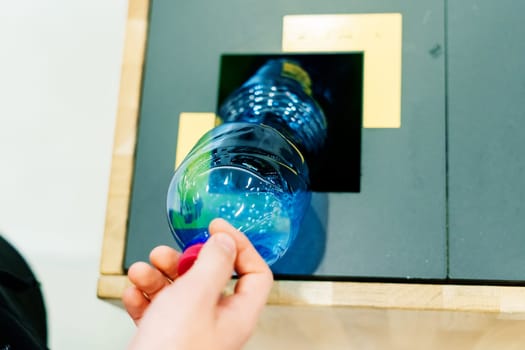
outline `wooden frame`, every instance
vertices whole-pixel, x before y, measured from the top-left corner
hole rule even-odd
[[[98,298],[119,302],[123,290],[130,284],[123,270],[127,224],[133,173],[144,59],[147,37],[149,0],[130,0],[129,5],[119,99],[112,159],[110,184],[107,202],[107,209],[97,292]],[[282,281],[275,281],[268,303],[276,305],[304,305],[349,306],[428,310],[440,310],[525,313],[525,287],[505,286],[385,283],[339,282]]]

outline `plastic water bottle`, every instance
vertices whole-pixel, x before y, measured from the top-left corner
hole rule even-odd
[[[314,154],[321,149],[326,138],[327,126],[325,117],[321,108],[312,97],[311,78],[298,62],[288,59],[274,59],[269,61],[258,70],[255,75],[229,96],[222,104],[218,112],[219,117],[225,122],[236,122],[241,121],[268,125],[278,130],[303,152]]]
[[[194,262],[202,245],[209,237],[208,226],[211,220],[218,217],[223,218],[246,235],[266,262],[271,265],[284,255],[296,237],[302,220],[310,203],[309,174],[304,153],[313,154],[321,148],[326,137],[326,120],[321,108],[311,96],[310,77],[297,62],[285,59],[269,60],[255,75],[229,96],[219,109],[218,114],[223,123],[206,133],[197,143],[176,170],[168,189],[167,206],[169,225],[175,239],[184,252],[179,263],[179,274],[184,273]]]

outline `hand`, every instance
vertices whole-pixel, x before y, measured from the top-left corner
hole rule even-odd
[[[179,253],[173,249],[165,246],[156,247],[150,255],[151,266],[143,262],[133,263],[128,272],[128,276],[133,285],[126,290],[122,298],[127,311],[138,327],[129,349],[206,349],[223,350],[241,349],[251,335],[256,326],[260,314],[267,300],[273,280],[271,270],[246,237],[222,219],[215,219],[210,223],[209,230],[211,236],[203,247],[196,262],[183,276],[177,277],[176,271]],[[224,295],[224,290],[235,269],[238,278],[233,295]]]

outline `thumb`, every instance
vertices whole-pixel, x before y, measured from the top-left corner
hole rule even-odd
[[[208,293],[220,295],[228,282],[232,278],[234,263],[236,256],[236,243],[231,237],[224,233],[216,233],[209,238],[200,251],[198,257],[193,266],[185,275],[189,278],[196,280],[196,285],[200,286],[206,290],[206,294]]]

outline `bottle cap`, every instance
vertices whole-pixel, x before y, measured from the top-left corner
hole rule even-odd
[[[198,243],[193,245],[192,245],[185,250],[179,259],[177,272],[179,277],[185,273],[185,272],[191,268],[198,256],[198,255],[204,244],[205,243]]]

